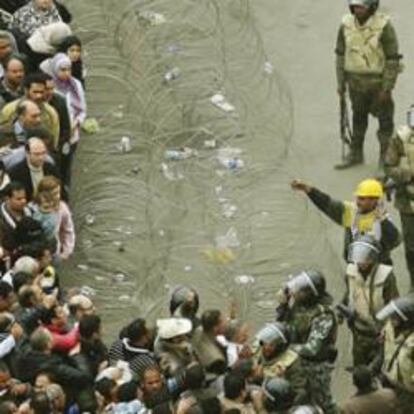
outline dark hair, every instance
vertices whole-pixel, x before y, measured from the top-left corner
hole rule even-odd
[[[95,315],[87,315],[83,316],[79,324],[79,332],[81,337],[87,339],[91,338],[93,334],[97,333],[100,331],[101,323],[101,319],[99,316]]]
[[[17,297],[19,305],[23,308],[28,308],[32,306],[34,302],[35,294],[35,293],[32,286],[28,285],[26,286],[22,286],[18,292],[18,297]]]
[[[373,378],[372,374],[370,370],[367,366],[363,365],[358,366],[354,367],[353,372],[353,383],[358,390],[363,391],[367,391],[372,389],[373,387]]]
[[[211,397],[213,398],[209,398],[201,400],[200,402],[203,414],[221,414],[222,410],[220,400],[216,397]]]
[[[0,314],[0,331],[1,333],[8,332],[8,331],[15,321],[14,316],[7,312],[3,312],[1,313]],[[0,368],[1,370],[1,366]]]
[[[0,298],[2,299],[6,299],[13,291],[12,287],[7,283],[3,281],[0,281]]]
[[[244,359],[237,361],[237,362],[233,367],[231,372],[235,375],[241,376],[246,379],[251,376],[254,365],[254,363],[253,359]]]
[[[41,127],[36,127],[38,128],[30,128],[26,130],[26,136],[28,141],[31,138],[38,138],[44,141],[50,142],[53,138],[51,132],[46,129]]]
[[[123,328],[121,330],[119,336],[120,339],[128,338],[132,342],[140,340],[144,335],[148,333],[148,330],[146,326],[146,322],[143,318],[138,318],[133,321]]]
[[[11,181],[6,187],[4,191],[5,196],[9,198],[13,197],[14,193],[20,191],[26,191],[26,189],[24,185],[20,182],[16,181]]]
[[[46,393],[47,392],[35,392],[32,396],[30,402],[30,406],[34,413],[35,414],[47,414],[52,412],[51,407],[50,401]]]
[[[34,236],[38,236],[30,243],[24,245],[21,250],[21,256],[28,256],[34,259],[38,260],[43,257],[46,250],[50,250],[50,246],[43,238],[43,231],[38,233],[38,229],[37,225],[33,223],[32,231]],[[38,223],[35,219],[34,222]]]
[[[45,83],[48,81],[53,80],[53,77],[49,74],[44,72],[40,72],[39,75],[39,79],[43,79]]]
[[[32,284],[33,279],[32,275],[24,272],[18,272],[14,274],[13,275],[13,289],[15,293],[18,293],[21,287]]]
[[[205,372],[201,364],[196,364],[186,368],[185,373],[185,382],[187,386],[188,389],[192,390],[196,390],[202,388],[205,382]]]
[[[37,73],[33,73],[29,74],[24,78],[23,83],[23,87],[26,89],[30,89],[33,83],[34,84],[41,84],[45,85],[46,83],[46,81],[44,77],[44,73],[39,73],[41,72]]]
[[[26,72],[27,59],[23,56],[18,54],[12,54],[6,58],[4,63],[3,64],[4,70],[7,71],[9,63],[14,60],[21,62]]]
[[[110,400],[112,390],[117,386],[116,382],[112,379],[107,378],[103,378],[101,379],[95,383],[95,390],[105,398]]]
[[[240,375],[237,375],[233,373],[228,373],[224,378],[224,385],[223,383],[225,397],[229,399],[234,400],[240,396],[246,387],[246,382],[244,377]]]
[[[201,321],[202,326],[204,331],[209,332],[211,332],[218,323],[222,315],[220,310],[207,310],[202,314]]]
[[[82,43],[79,37],[78,37],[74,35],[70,35],[66,37],[65,37],[58,47],[57,50],[59,52],[64,53],[66,54],[69,48],[75,45],[80,46],[78,47],[82,48]]]
[[[130,381],[119,386],[118,390],[117,391],[118,402],[129,402],[134,400],[137,399],[137,392],[138,386],[137,382],[133,381]]]

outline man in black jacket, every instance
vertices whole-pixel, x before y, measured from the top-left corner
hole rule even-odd
[[[25,146],[26,154],[25,160],[15,165],[9,172],[9,176],[13,181],[17,181],[23,184],[26,190],[27,201],[31,201],[39,183],[43,177],[50,175],[59,178],[59,174],[55,166],[46,160],[47,150],[45,143],[40,138],[30,138]]]

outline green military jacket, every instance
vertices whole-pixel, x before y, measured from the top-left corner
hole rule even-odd
[[[347,83],[351,82],[357,85],[361,89],[366,85],[370,88],[372,84],[380,84],[382,91],[391,91],[395,86],[400,69],[400,59],[398,39],[392,23],[389,20],[383,29],[380,41],[386,59],[384,71],[382,75],[363,75],[347,73],[345,69],[346,42],[344,32],[344,24],[341,24],[338,33],[336,47],[336,64],[338,89],[344,90]]]
[[[414,214],[414,131],[407,126],[400,127],[390,142],[385,159],[385,170],[388,177],[392,178],[396,185],[395,190],[395,207],[401,212],[407,214]]]

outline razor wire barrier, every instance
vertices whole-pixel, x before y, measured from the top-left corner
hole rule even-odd
[[[241,316],[256,323],[274,318],[274,294],[286,276],[303,268],[318,267],[326,272],[332,287],[340,281],[340,263],[329,243],[315,211],[293,194],[288,185],[294,171],[300,170],[299,159],[289,148],[293,130],[293,104],[287,84],[267,57],[248,0],[90,0],[72,5],[76,20],[75,31],[83,38],[89,72],[87,80],[89,112],[100,120],[101,130],[96,136],[83,136],[75,166],[71,201],[77,226],[78,246],[75,258],[66,268],[67,283],[85,285],[96,297],[106,321],[119,325],[120,318],[142,316],[153,318],[165,313],[168,291],[178,283],[190,284],[200,291],[203,308],[223,305],[232,298],[238,303]]]

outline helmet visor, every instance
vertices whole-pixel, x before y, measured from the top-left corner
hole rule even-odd
[[[364,264],[377,263],[379,256],[379,249],[371,244],[366,242],[358,241],[353,243],[349,246],[348,255],[348,262],[356,264]]]
[[[398,316],[402,321],[407,322],[408,318],[404,313],[397,305],[395,302],[396,301],[392,301],[376,314],[376,319],[379,321],[383,322],[390,318],[394,316]]]
[[[407,113],[407,124],[410,128],[414,129],[414,106],[411,106],[411,107]]]
[[[282,340],[286,345],[287,341],[287,338],[277,324],[266,324],[256,335],[257,340],[261,343],[272,343],[278,340]]]
[[[286,285],[286,286],[289,291],[294,294],[299,292],[305,289],[311,289],[315,296],[318,296],[318,292],[316,287],[307,272],[303,272],[296,276],[294,276],[291,280],[290,279]]]

